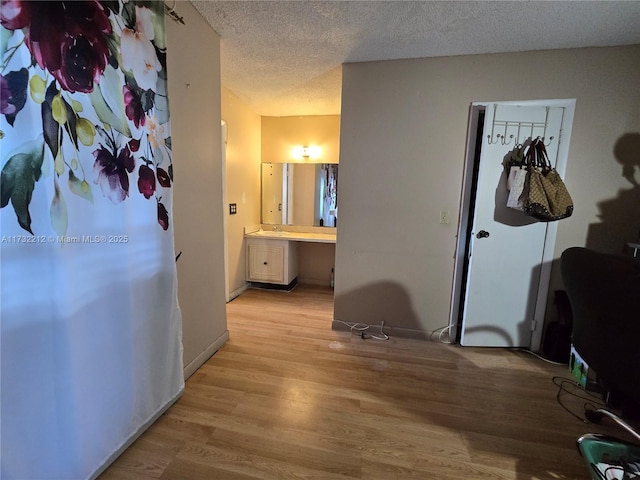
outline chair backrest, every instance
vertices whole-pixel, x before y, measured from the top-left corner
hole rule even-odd
[[[640,405],[640,260],[630,256],[607,254],[575,246],[564,251],[561,257],[561,270],[564,286],[571,304],[573,315],[572,342],[578,352],[595,372],[606,388],[635,404]]]

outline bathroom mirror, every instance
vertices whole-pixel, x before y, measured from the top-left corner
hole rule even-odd
[[[316,226],[335,227],[337,223],[337,198],[338,164],[304,163],[262,163],[262,223],[303,226]]]

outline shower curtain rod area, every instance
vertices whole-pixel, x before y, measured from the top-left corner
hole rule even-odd
[[[177,0],[173,0],[173,4],[170,8],[166,1],[164,4],[165,10],[165,14],[170,17],[174,21],[183,25],[185,25],[185,23],[183,17],[179,15],[175,12],[175,8]]]

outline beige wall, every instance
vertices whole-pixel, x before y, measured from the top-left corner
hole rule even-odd
[[[261,117],[253,112],[250,108],[228,89],[222,87],[222,118],[227,124],[226,165],[226,185],[227,203],[237,203],[237,214],[230,216],[227,204],[225,211],[227,218],[227,247],[229,278],[229,293],[232,298],[242,291],[246,285],[245,278],[244,227],[260,224],[260,159],[261,137]]]
[[[640,190],[622,176],[622,166],[617,156],[639,165],[637,137],[640,131],[640,46],[614,48],[582,49],[345,64],[343,74],[340,159],[340,223],[336,256],[335,319],[376,324],[383,320],[387,325],[428,332],[448,324],[456,239],[456,224],[461,187],[469,106],[472,102],[569,98],[577,100],[571,145],[565,179],[575,203],[575,215],[559,223],[554,257],[570,246],[588,246],[609,251],[621,251],[625,241],[636,238],[640,229]],[[561,287],[557,265],[554,261],[550,292]],[[439,224],[439,212],[444,209],[452,212],[450,225]],[[547,306],[548,316],[553,314],[553,307]]]
[[[329,243],[300,242],[298,252],[298,271],[298,279],[301,284],[306,284],[330,286],[331,269],[335,266],[335,244]]]
[[[189,2],[181,2],[179,11],[187,26],[167,20],[168,66],[174,173],[174,203],[173,216],[176,252],[183,252],[177,264],[178,278],[178,298],[182,313],[185,375],[193,373],[228,338],[224,294],[224,278],[222,180],[220,122],[220,69],[219,38]],[[194,45],[207,45],[199,50],[196,57],[184,54],[193,50]]]
[[[322,115],[317,116],[273,117],[262,117],[262,162],[283,163],[296,161],[291,156],[291,149],[296,146],[319,146],[322,150],[321,158],[317,159],[316,163],[338,163],[339,159],[340,125],[340,115]]]

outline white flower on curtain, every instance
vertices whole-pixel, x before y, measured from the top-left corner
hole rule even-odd
[[[135,79],[142,90],[152,90],[156,87],[157,77],[157,73],[163,68],[157,57],[153,42],[155,35],[150,10],[146,8],[135,7],[136,21],[135,29],[125,28],[122,31],[121,41],[122,53],[122,65],[125,70],[132,71]]]
[[[2,137],[10,135],[19,142],[9,158],[4,158],[0,180],[0,208],[12,204],[19,226],[33,234],[30,207],[33,192],[39,183],[50,180],[54,185],[50,213],[52,229],[59,235],[64,235],[73,218],[69,218],[64,195],[72,194],[94,203],[93,185],[98,186],[101,194],[115,204],[125,201],[130,194],[132,182],[144,198],[157,202],[157,221],[164,231],[169,228],[169,213],[162,199],[163,190],[171,188],[173,176],[166,96],[166,47],[156,41],[155,30],[163,21],[162,2],[84,1],[43,1],[2,0],[1,25],[6,30],[2,32],[0,78],[0,111],[12,131],[1,131]],[[17,131],[16,125],[21,115],[41,115],[42,131]],[[55,174],[48,177],[42,173],[51,171],[50,164]]]

